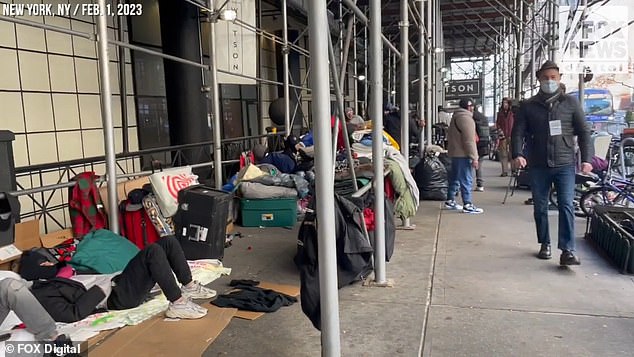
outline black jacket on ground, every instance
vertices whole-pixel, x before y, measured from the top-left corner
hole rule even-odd
[[[580,104],[574,97],[566,94],[560,93],[550,97],[541,92],[522,103],[516,116],[512,134],[512,157],[516,158],[523,153],[522,147],[524,140],[529,149],[528,162],[532,167],[559,167],[575,163],[575,144],[574,137],[577,136],[582,162],[591,162],[594,151],[590,135],[590,129]],[[560,119],[562,135],[551,136],[549,122]]]
[[[243,284],[234,285],[238,290],[218,296],[211,304],[220,307],[233,307],[242,310],[260,312],[274,312],[284,306],[289,306],[298,301],[295,297],[289,296],[282,293],[271,290]]]
[[[98,286],[94,286],[87,290],[81,283],[69,279],[61,278],[55,278],[47,280],[42,280],[34,281],[30,291],[56,322],[72,323],[81,320],[95,312],[97,305],[106,297],[104,292]]]
[[[360,208],[344,197],[335,194],[335,205],[337,266],[338,288],[342,287],[367,276],[372,270],[372,259],[373,249],[369,241],[364,235],[361,222],[364,218]],[[300,272],[301,285],[300,294],[302,310],[312,322],[315,328],[320,329],[321,321],[318,252],[318,241],[316,223],[316,214],[307,214],[300,228],[298,235],[298,250],[294,260]]]

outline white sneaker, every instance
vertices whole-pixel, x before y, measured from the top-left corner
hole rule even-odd
[[[188,299],[185,299],[184,302],[179,303],[175,302],[170,302],[168,309],[165,313],[166,317],[170,318],[191,319],[198,319],[204,317],[207,313],[207,309],[202,307]]]
[[[462,206],[458,204],[455,200],[448,200],[450,201],[445,201],[445,208],[449,210],[459,210],[463,208]]]
[[[482,186],[476,186],[475,191],[480,192],[484,192],[484,187]]]
[[[471,203],[467,203],[469,204],[465,204],[463,208],[463,213],[474,214],[479,214],[484,212],[484,210],[480,208],[477,207]]]
[[[203,286],[197,281],[193,281],[192,287],[188,287],[184,285],[181,288],[182,294],[186,297],[193,299],[210,299],[216,296],[216,291]]]

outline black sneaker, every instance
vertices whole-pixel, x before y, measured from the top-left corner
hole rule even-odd
[[[580,261],[579,257],[575,256],[573,252],[571,251],[563,251],[560,257],[560,265],[565,266],[576,265],[580,265]]]

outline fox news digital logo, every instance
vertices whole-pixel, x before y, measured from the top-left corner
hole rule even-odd
[[[81,354],[81,348],[79,344],[75,346],[71,345],[58,346],[52,343],[24,342],[7,341],[5,344],[5,356],[9,357],[12,356],[19,357],[17,356],[46,355],[56,356],[77,355]]]
[[[624,6],[590,6],[583,13],[583,6],[579,6],[576,11],[571,11],[571,7],[561,6],[559,17],[559,30],[561,65],[562,73],[583,73],[588,68],[594,73],[627,73],[629,61],[628,48],[628,8]]]

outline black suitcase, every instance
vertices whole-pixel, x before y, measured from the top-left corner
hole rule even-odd
[[[178,210],[174,218],[176,229],[176,236],[181,245],[188,260],[207,259],[223,259],[227,220],[232,195],[201,185],[197,185],[178,191]]]

